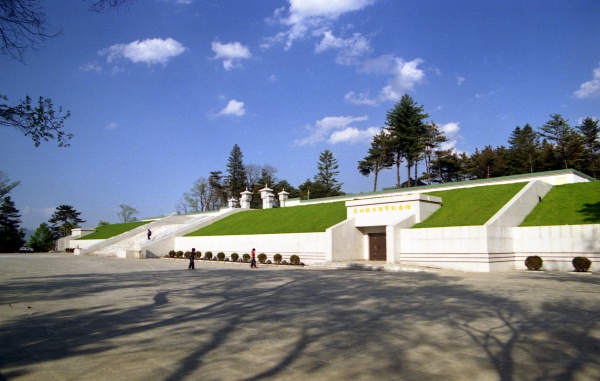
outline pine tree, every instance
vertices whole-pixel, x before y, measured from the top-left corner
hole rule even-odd
[[[431,176],[432,178],[431,170],[432,156],[434,152],[439,150],[442,143],[446,142],[448,140],[444,134],[444,133],[435,122],[431,122],[425,126],[424,142],[424,156],[426,168],[426,173],[424,177],[427,181],[428,184],[431,184]]]
[[[600,177],[600,128],[597,120],[588,117],[583,120],[581,125],[576,127],[581,134],[583,139],[583,144],[586,150],[586,158],[584,168],[584,172],[595,178]]]
[[[381,132],[373,137],[367,156],[362,160],[358,162],[358,171],[364,176],[369,176],[372,172],[374,175],[374,186],[373,191],[377,191],[377,184],[379,173],[381,170],[389,168],[393,166],[394,162],[393,152],[389,149],[388,138],[387,134],[385,132]]]
[[[395,160],[397,168],[397,186],[402,186],[399,168],[403,158],[406,160],[408,173],[408,186],[411,187],[411,166],[418,161],[425,149],[426,124],[422,121],[430,116],[424,112],[423,106],[418,106],[414,100],[409,95],[405,94],[396,104],[393,109],[389,110],[386,116],[387,131],[389,132],[391,143],[391,147],[396,156]]]
[[[12,252],[17,251],[24,242],[25,233],[19,226],[21,223],[19,211],[15,206],[14,202],[11,200],[10,196],[7,196],[2,199],[2,203],[0,205],[0,252]]]
[[[317,165],[318,169],[318,173],[314,177],[314,181],[313,185],[315,189],[311,191],[311,197],[315,198],[337,196],[342,194],[341,189],[342,183],[338,183],[336,176],[340,173],[338,170],[339,166],[331,151],[325,150],[320,154],[319,161]]]
[[[532,173],[537,171],[538,160],[540,147],[539,136],[528,123],[522,128],[517,126],[508,139],[510,159],[512,168],[512,174]]]
[[[42,223],[36,230],[29,240],[28,245],[36,252],[46,252],[52,250],[55,246],[55,240],[58,238],[47,223]]]
[[[239,197],[239,194],[246,189],[246,173],[243,161],[243,155],[239,146],[235,144],[230,153],[227,166],[227,171],[228,175],[224,178],[229,192],[229,196]]]
[[[540,135],[555,145],[556,150],[563,164],[563,168],[568,169],[573,163],[577,154],[576,149],[576,144],[574,141],[576,138],[574,130],[560,114],[553,114],[550,121],[546,122],[541,128]]]
[[[87,222],[79,218],[81,212],[77,212],[72,206],[68,205],[61,205],[57,207],[49,222],[52,226],[52,229],[57,233],[59,237],[65,237],[71,234],[71,230],[80,226],[78,225]]]

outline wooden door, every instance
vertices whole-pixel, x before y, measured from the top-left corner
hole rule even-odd
[[[386,248],[386,233],[369,233],[369,260],[374,261],[387,261]]]

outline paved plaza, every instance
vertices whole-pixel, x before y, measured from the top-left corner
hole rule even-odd
[[[590,274],[514,271],[506,273],[467,273],[447,271],[373,271],[339,270],[309,267],[260,266],[254,271],[246,264],[196,262],[196,271],[187,270],[187,261],[162,259],[144,260],[50,254],[4,254],[0,258],[0,380],[418,380],[600,380],[600,275]]]

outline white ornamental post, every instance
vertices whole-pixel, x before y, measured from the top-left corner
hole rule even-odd
[[[229,199],[228,200],[228,207],[232,209],[236,207],[238,203],[238,200],[234,197],[233,196]]]
[[[240,207],[243,209],[250,209],[250,205],[252,198],[252,192],[248,191],[247,187],[245,191],[240,193],[241,195],[240,203]]]
[[[285,202],[288,198],[289,194],[289,192],[286,192],[283,188],[282,191],[278,193],[279,197],[279,206],[281,207],[285,207]]]
[[[273,207],[275,197],[272,189],[268,188],[267,184],[265,184],[265,188],[264,188],[260,190],[261,193],[261,197],[263,201],[263,209],[269,209]]]

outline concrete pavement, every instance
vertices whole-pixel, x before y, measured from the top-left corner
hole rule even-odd
[[[196,262],[197,271],[188,271],[186,260],[143,260],[49,254],[0,254],[0,380],[438,380],[600,380],[600,276],[593,274],[516,272],[483,274],[446,271],[357,271],[316,268],[262,266],[252,271],[247,264]]]

